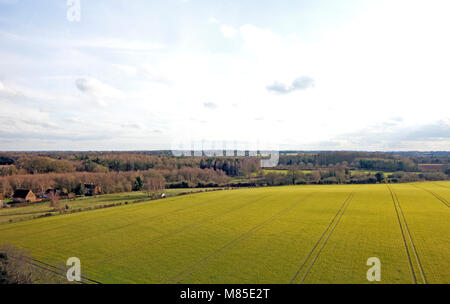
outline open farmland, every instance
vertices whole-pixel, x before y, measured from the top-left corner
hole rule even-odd
[[[126,204],[131,204],[151,200],[147,193],[138,191],[134,192],[128,192],[104,195],[96,197],[79,197],[75,199],[65,199],[61,200],[61,206],[66,206],[70,209],[63,211],[68,213],[86,211],[107,206],[116,206]],[[51,215],[52,216],[62,214],[50,205],[50,202],[46,202],[40,202],[17,208],[6,208],[0,209],[0,225],[15,222],[43,217]],[[216,190],[216,189],[196,188],[182,189],[165,189],[164,192],[167,198],[168,197],[194,192],[198,192]]]
[[[450,182],[388,185],[299,186],[247,189],[203,193],[138,204],[32,220],[0,226],[0,244],[5,243],[29,250],[35,259],[54,265],[61,265],[67,258],[75,256],[81,259],[83,275],[95,280],[104,283],[366,283],[367,258],[378,257],[381,261],[381,283],[450,283]]]

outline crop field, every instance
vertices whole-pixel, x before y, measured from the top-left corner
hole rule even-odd
[[[70,257],[77,257],[81,260],[83,276],[102,283],[305,283],[369,283],[366,277],[368,258],[377,257],[381,262],[381,283],[450,283],[450,182],[362,185],[298,186],[229,190],[172,197],[168,199],[0,225],[0,244],[9,244],[28,250],[34,258],[50,265],[61,265]]]
[[[61,200],[61,204],[69,207],[68,211],[85,211],[110,204],[131,204],[142,201],[149,200],[148,194],[143,192],[127,192],[122,193],[103,195],[96,197],[83,197],[72,200],[65,199]],[[0,209],[0,225],[15,222],[32,219],[43,216],[47,214],[56,215],[60,213],[50,206],[50,202],[41,202],[39,203],[34,203],[28,206],[16,208],[6,208]],[[183,193],[198,192],[211,190],[215,189],[199,188],[195,188],[185,189],[182,188],[178,189],[169,189],[163,190],[167,197],[171,197]]]
[[[263,169],[263,174],[275,173],[278,174],[288,174],[289,171],[288,170],[274,169]],[[298,170],[305,174],[311,173],[313,171],[311,170]]]
[[[380,171],[372,170],[351,170],[350,173],[352,176],[361,175],[368,175],[372,174],[373,175]],[[281,174],[288,174],[289,171],[287,170],[275,169],[264,169],[262,170],[264,174],[274,173]],[[302,173],[307,174],[308,174],[314,171],[312,170],[300,170]],[[384,172],[385,175],[389,175],[395,173],[393,172]],[[415,174],[419,174],[421,172],[411,172]]]

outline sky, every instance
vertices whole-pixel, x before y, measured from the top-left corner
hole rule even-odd
[[[138,0],[79,0],[79,11],[76,0],[0,0],[0,151],[69,150],[150,150],[171,149],[187,145],[233,149],[240,146],[289,150],[362,150],[367,151],[450,150],[450,0],[277,0],[172,0],[160,1]]]

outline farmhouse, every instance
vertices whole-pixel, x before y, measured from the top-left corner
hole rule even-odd
[[[85,195],[88,196],[93,196],[100,195],[102,190],[100,186],[93,184],[85,184]]]
[[[19,203],[34,202],[38,201],[37,197],[36,196],[31,190],[23,189],[18,189],[14,192],[13,199],[13,203]]]

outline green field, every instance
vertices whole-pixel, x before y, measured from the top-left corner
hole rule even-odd
[[[361,175],[368,175],[372,174],[373,175],[381,171],[369,170],[351,170],[350,173],[352,176]],[[272,173],[283,174],[288,174],[289,171],[287,170],[275,169],[274,170],[270,169],[264,169],[262,170],[264,174]],[[307,174],[308,174],[314,171],[312,170],[300,170],[302,173]],[[384,172],[385,175],[389,175],[395,173],[393,172]],[[421,172],[414,172],[415,174],[419,174]],[[319,171],[321,170],[319,169],[318,169]]]
[[[366,283],[367,259],[374,256],[381,260],[381,283],[450,283],[450,182],[385,185],[365,185],[297,186],[231,190],[180,196],[156,201],[0,225],[0,242],[27,249],[37,260],[60,266],[69,257],[80,257],[84,276],[105,283]]]
[[[127,192],[100,196],[96,197],[83,197],[72,200],[61,200],[61,204],[63,208],[67,205],[69,207],[68,212],[77,211],[85,211],[106,205],[113,204],[123,204],[127,203],[131,204],[145,200],[150,200],[147,193],[141,192]],[[46,214],[57,215],[61,212],[56,211],[51,207],[49,202],[38,202],[25,207],[7,208],[0,209],[0,225],[20,221],[33,219],[44,215]],[[184,193],[199,192],[209,190],[205,188],[190,188],[188,189],[169,189],[163,190],[167,197],[175,196]]]
[[[275,169],[263,169],[262,171],[264,175],[266,175],[270,173],[283,174],[288,174],[289,172],[289,170]],[[298,170],[305,174],[308,174],[312,172],[314,170]]]

